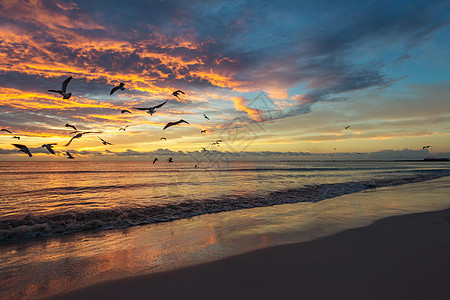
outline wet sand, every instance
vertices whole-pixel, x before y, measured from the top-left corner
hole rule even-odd
[[[391,217],[377,221],[373,224],[362,228],[351,229],[329,236],[310,241],[262,249],[216,261],[169,271],[106,282],[65,294],[60,294],[49,299],[249,299],[450,299],[450,209],[441,211],[422,213]]]

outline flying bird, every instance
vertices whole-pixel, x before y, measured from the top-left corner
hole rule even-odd
[[[166,138],[165,137],[161,137],[160,140],[166,140]]]
[[[66,152],[66,153],[68,157],[66,158],[70,159],[74,159],[76,157],[72,156],[72,154],[68,152]]]
[[[206,130],[201,130],[201,133],[206,133],[208,131]]]
[[[20,136],[13,136],[14,139],[16,139],[20,140]]]
[[[158,158],[155,158],[153,161],[153,163],[154,165],[157,160],[158,162]]]
[[[127,127],[128,129],[129,125],[127,125],[123,128],[120,128],[119,131],[125,131]]]
[[[69,76],[62,84],[62,89],[60,90],[48,90],[49,92],[53,92],[58,93],[63,96],[63,99],[69,99],[71,97],[72,93],[66,93],[67,86],[70,81],[72,78],[72,76]]]
[[[202,147],[202,151],[207,151],[206,148]]]
[[[180,99],[179,96],[180,92],[182,94],[186,94],[183,92],[184,91],[178,90],[174,92],[173,91],[172,95],[178,98],[179,99]]]
[[[171,157],[169,157],[167,161],[169,162],[167,163],[172,163],[173,161]]]
[[[128,110],[125,109],[121,110],[122,115],[124,113],[128,113],[133,114]]]
[[[203,113],[204,118],[208,119],[209,120],[210,120],[209,117],[204,114]]]
[[[167,123],[163,129],[164,130],[169,127],[180,124],[180,123],[184,123],[189,124],[188,122],[182,119],[179,119],[181,120],[175,122],[171,122]]]
[[[423,145],[422,150],[427,149],[431,147],[430,145],[426,145],[428,146],[424,146]]]
[[[120,89],[121,90],[125,90],[124,85],[124,83],[120,83],[119,85],[114,87],[110,92],[110,96],[111,95],[116,92],[116,91]]]
[[[103,133],[101,132],[79,132],[81,133],[77,133],[75,136],[74,135],[71,139],[65,146],[69,146],[71,142],[75,139],[80,138],[85,134],[94,133]]]
[[[52,148],[54,145],[58,145],[56,143],[53,143],[49,144],[43,144],[42,147],[47,149],[51,154],[56,154]]]
[[[65,127],[70,127],[73,128],[77,133],[77,130],[75,126],[69,124],[65,124]]]
[[[19,151],[19,152],[23,152],[27,154],[28,154],[29,157],[32,157],[32,155],[30,151],[25,145],[19,144],[11,144],[20,150]]]
[[[155,111],[156,109],[161,107],[169,100],[166,100],[166,101],[158,105],[152,107],[146,108],[139,108],[133,107],[133,109],[143,110],[152,115],[152,114],[156,112]]]
[[[103,144],[104,145],[113,145],[113,144],[108,142],[104,140],[98,136],[97,136],[101,141]]]
[[[0,131],[4,131],[9,133],[12,134],[12,132],[7,129],[1,129]]]
[[[347,126],[343,129],[346,129],[350,128],[350,124],[349,126]]]

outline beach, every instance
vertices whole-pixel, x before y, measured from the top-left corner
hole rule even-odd
[[[170,271],[108,282],[54,297],[48,299],[141,299],[145,298],[168,299],[449,299],[450,293],[448,285],[450,277],[450,209],[441,211],[406,215],[386,218],[366,227],[351,229],[336,234],[311,241],[267,248],[212,262]]]

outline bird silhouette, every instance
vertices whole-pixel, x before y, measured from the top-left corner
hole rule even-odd
[[[70,127],[73,128],[77,133],[77,130],[75,126],[69,124],[65,124],[65,127]]]
[[[154,165],[157,160],[158,162],[158,158],[155,158],[153,161],[153,163]]]
[[[172,163],[173,161],[172,157],[169,157],[167,161],[169,162],[167,163]]]
[[[182,119],[179,119],[181,120],[175,122],[171,122],[167,123],[163,129],[164,130],[169,127],[180,124],[180,123],[184,123],[189,124],[188,122]]]
[[[71,142],[75,139],[80,138],[85,134],[94,133],[103,133],[101,132],[91,132],[87,131],[89,132],[82,132],[78,133],[74,136],[71,139],[65,146],[69,146]]]
[[[68,157],[66,158],[70,159],[74,159],[75,158],[71,153],[67,152],[66,153]]]
[[[113,144],[108,142],[104,140],[98,136],[97,136],[101,141],[103,144],[104,145],[113,145]]]
[[[123,113],[127,113],[132,114],[129,110],[124,109],[122,110],[121,111],[122,115]]]
[[[350,124],[349,126],[347,126],[343,129],[346,129],[350,128]]]
[[[19,151],[19,152],[23,152],[27,154],[30,157],[32,157],[32,155],[30,151],[27,147],[27,146],[20,144],[11,144],[20,150]]]
[[[428,146],[424,146],[423,145],[422,150],[427,149],[431,147],[430,145],[426,145]]]
[[[7,129],[1,129],[0,131],[4,131],[9,133],[12,134],[12,132]]]
[[[62,86],[61,90],[48,90],[49,92],[53,92],[58,93],[63,96],[63,99],[69,99],[71,97],[72,93],[66,93],[67,86],[70,81],[72,78],[72,76],[70,76],[62,83]]]
[[[210,120],[209,117],[204,114],[203,113],[204,118],[208,119],[209,120]]]
[[[160,140],[166,140],[166,138],[165,137],[161,137]]]
[[[119,131],[125,131],[127,127],[128,129],[129,125],[127,125],[124,127],[119,129]]]
[[[183,92],[184,91],[178,90],[174,92],[173,91],[172,95],[178,98],[179,99],[180,99],[179,96],[180,92],[182,94],[186,94]]]
[[[56,143],[53,143],[49,144],[43,144],[42,147],[47,149],[51,154],[56,154],[52,148],[54,145],[58,145]]]
[[[13,136],[14,139],[16,139],[20,140],[20,136]]]
[[[207,151],[206,148],[202,147],[202,151]]]
[[[110,95],[114,94],[117,90],[125,90],[124,85],[124,83],[120,83],[119,85],[114,87],[110,92]]]
[[[146,108],[139,108],[133,107],[133,109],[144,110],[142,111],[147,111],[147,113],[151,114],[151,115],[156,112],[155,111],[156,109],[161,107],[165,104],[166,104],[168,100],[166,100],[166,101],[158,105],[152,107]]]
[[[206,130],[201,130],[201,133],[206,133],[208,131]]]

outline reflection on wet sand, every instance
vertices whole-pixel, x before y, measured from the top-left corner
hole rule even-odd
[[[234,211],[200,216],[188,219],[117,230],[75,234],[66,236],[14,243],[6,243],[0,247],[0,285],[1,293],[7,299],[40,297],[74,289],[108,280],[161,271],[214,260],[260,248],[282,244],[309,240],[354,227],[365,226],[378,219],[393,215],[444,209],[450,207],[450,179],[442,178],[436,180],[393,187],[388,187],[344,196],[315,203],[301,203]]]

